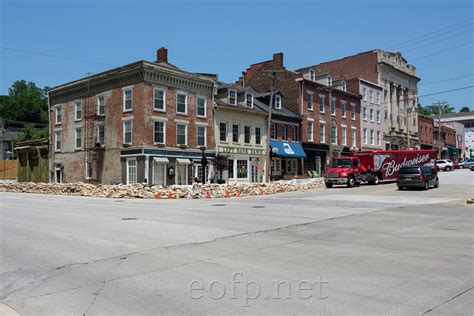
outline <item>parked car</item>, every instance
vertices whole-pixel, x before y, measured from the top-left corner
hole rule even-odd
[[[470,158],[470,159],[465,160],[459,164],[460,166],[460,168],[470,168],[471,165],[474,165],[474,158]]]
[[[471,171],[474,171],[474,164],[471,164],[469,168]]]
[[[427,190],[432,186],[438,189],[439,185],[439,180],[436,172],[433,168],[426,166],[419,167],[404,167],[400,168],[397,180],[397,186],[400,191],[406,188],[421,188]]]
[[[436,163],[437,167],[438,165],[439,170],[449,171],[453,170],[454,166],[452,161],[447,159],[443,159],[441,160],[437,160]]]
[[[453,162],[453,168],[454,170],[459,169],[460,169],[460,166],[458,162]]]

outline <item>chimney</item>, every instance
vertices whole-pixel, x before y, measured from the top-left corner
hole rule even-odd
[[[167,63],[168,61],[168,52],[167,48],[163,47],[161,47],[161,48],[157,50],[157,58],[156,62],[159,63],[163,62]]]
[[[283,53],[279,52],[281,53],[275,53],[273,56],[273,60],[279,68],[283,68]]]

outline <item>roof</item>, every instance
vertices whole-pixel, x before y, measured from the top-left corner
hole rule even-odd
[[[301,116],[300,116],[287,108],[282,104],[281,109],[277,109],[273,108],[272,113],[273,118],[278,119],[294,121],[300,122],[302,120]],[[268,92],[257,95],[257,101],[253,103],[267,114],[269,110],[270,98],[271,92]],[[284,96],[281,101],[284,103]],[[278,92],[275,94],[279,94]]]
[[[241,103],[236,102],[238,103],[235,105],[230,105],[226,102],[220,99],[215,99],[215,102],[218,108],[225,108],[233,110],[240,110],[242,111],[255,113],[266,114],[266,112],[261,109],[257,104],[258,100],[254,100],[254,107],[250,108],[246,106]]]
[[[460,118],[460,119],[464,117],[470,117],[474,116],[474,111],[472,111],[470,112],[451,113],[443,114],[442,113],[441,118]]]

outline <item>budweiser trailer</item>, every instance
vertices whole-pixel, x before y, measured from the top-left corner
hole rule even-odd
[[[436,168],[436,150],[395,150],[381,151],[355,151],[347,153],[347,155],[337,158],[332,161],[331,168],[326,171],[325,180],[326,187],[329,188],[336,184],[346,185],[350,187],[357,185],[363,182],[376,185],[381,181],[393,180],[397,179],[399,168],[406,166],[418,166],[429,165]]]

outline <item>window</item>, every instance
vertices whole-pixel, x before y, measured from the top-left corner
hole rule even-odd
[[[341,86],[343,91],[347,91],[347,86],[346,81],[341,81]]]
[[[204,126],[197,126],[197,145],[200,146],[206,146],[206,127]]]
[[[276,123],[272,123],[271,125],[270,136],[271,139],[276,139],[276,130],[277,128]]]
[[[332,78],[333,77],[329,76],[327,78],[327,84],[328,86],[332,86]]]
[[[248,178],[248,160],[237,160],[237,178],[241,179]]]
[[[160,162],[154,161],[153,164],[153,184],[160,185],[166,185],[166,174],[167,166],[166,162]]]
[[[379,131],[377,131],[377,135],[376,142],[378,146],[381,146],[381,139],[380,135],[381,137],[381,132]]]
[[[247,93],[246,96],[246,106],[249,108],[253,108],[253,94],[249,93]]]
[[[220,141],[224,141],[223,142],[227,141],[227,124],[222,122],[219,125],[219,136]]]
[[[320,125],[320,142],[322,143],[326,143],[326,138],[325,123],[320,122],[319,127]]]
[[[282,140],[287,140],[288,136],[288,126],[284,124],[282,126],[281,136]]]
[[[275,109],[281,109],[281,96],[279,95],[275,95],[274,106]]]
[[[380,104],[380,93],[378,90],[375,95],[375,102],[376,104]]]
[[[175,170],[176,174],[175,175],[175,180],[176,184],[181,185],[186,185],[188,182],[188,164],[184,163],[176,163]]]
[[[62,137],[61,133],[62,135],[61,131],[55,131],[55,151],[59,151],[61,150],[62,142],[61,135]]]
[[[165,90],[161,88],[154,88],[154,110],[163,111],[165,111]]]
[[[373,89],[369,90],[369,100],[372,104],[373,103],[373,99],[374,101],[373,96],[373,90],[371,90]]]
[[[92,162],[91,160],[87,160],[86,163],[86,179],[91,179],[93,175],[93,167]]]
[[[331,115],[336,115],[336,99],[333,99],[332,97],[330,104],[330,109]]]
[[[324,113],[324,101],[325,97],[323,95],[319,95],[319,108],[321,113]]]
[[[163,121],[154,121],[154,141],[153,139],[154,144],[164,144],[165,142],[165,122]]]
[[[332,123],[331,126],[331,143],[333,144],[337,144],[337,127],[335,123]]]
[[[233,124],[232,127],[232,140],[234,143],[238,143],[239,141],[239,125],[237,124]]]
[[[368,138],[367,132],[367,128],[364,128],[363,131],[363,144],[367,144],[367,136]]]
[[[244,126],[244,143],[248,144],[250,143],[251,133],[251,127],[249,126]]]
[[[62,106],[60,105],[58,105],[54,108],[56,108],[55,117],[55,122],[56,124],[60,124],[62,121]]]
[[[237,98],[236,94],[237,96],[236,90],[229,90],[228,95],[228,103],[231,105],[236,105]]]
[[[75,128],[75,149],[80,149],[82,146],[82,128]]]
[[[314,122],[312,121],[307,121],[307,137],[308,141],[312,142],[314,138],[313,135],[314,126]]]
[[[123,143],[126,144],[131,144],[132,142],[132,120],[125,120],[123,123]]]
[[[137,183],[137,162],[136,158],[128,158],[127,161],[127,184],[130,184]]]
[[[307,109],[311,111],[313,110],[313,93],[308,92],[307,95]]]
[[[351,136],[352,146],[355,147],[357,142],[356,141],[356,130],[357,129],[353,128],[351,130]]]
[[[255,143],[258,145],[262,144],[261,143],[261,129],[258,127],[256,127],[255,130]]]
[[[177,141],[177,145],[187,145],[187,125],[185,124],[178,124],[180,123],[176,124],[176,131]]]
[[[105,115],[105,96],[99,96],[97,99],[97,114],[100,115]]]
[[[292,139],[293,141],[297,141],[298,137],[298,128],[297,126],[293,126],[292,129]]]
[[[346,116],[346,103],[345,101],[341,101],[341,113],[343,114],[341,114],[344,119]]]
[[[362,96],[364,101],[367,101],[367,88],[363,87],[362,92]]]
[[[228,159],[227,163],[228,169],[228,178],[230,179],[234,179],[234,160],[232,159]]]
[[[370,144],[373,145],[375,144],[374,135],[374,131],[372,128],[370,131]]]
[[[197,116],[204,117],[206,117],[206,102],[207,104],[206,98],[202,97],[197,97]]]
[[[80,101],[76,101],[75,103],[74,101],[75,109],[75,121],[78,121],[82,119],[82,102]]]
[[[176,109],[177,113],[182,114],[187,114],[187,95],[182,93],[177,93],[176,98]]]
[[[381,117],[379,109],[378,111],[377,109],[376,116],[377,123],[381,123]]]
[[[370,109],[370,121],[373,122],[374,122],[374,110],[372,109]]]
[[[310,80],[312,81],[316,81],[316,75],[314,70],[310,70],[309,75]]]
[[[354,120],[355,120],[356,116],[356,105],[355,103],[351,103],[351,119]]]
[[[341,139],[342,145],[347,145],[347,127],[344,127],[343,125],[341,133]]]
[[[367,120],[367,113],[366,108],[364,105],[362,108],[362,112],[363,120]]]
[[[101,145],[102,147],[105,143],[105,131],[104,126],[103,124],[99,124],[98,126],[97,124],[97,143]]]
[[[124,112],[133,110],[132,109],[132,89],[127,89],[123,90],[123,110]]]

